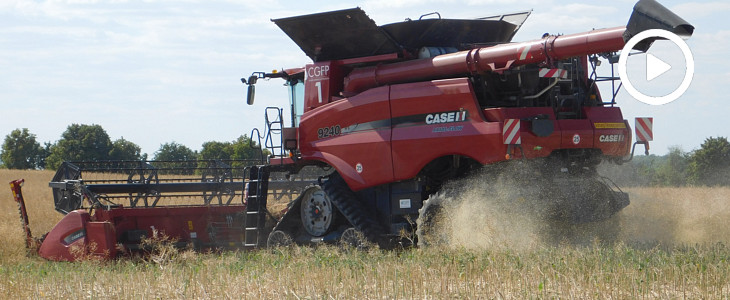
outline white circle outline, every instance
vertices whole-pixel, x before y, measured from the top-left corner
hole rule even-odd
[[[619,75],[625,88],[629,94],[641,102],[651,105],[661,105],[669,103],[679,98],[689,87],[693,78],[695,67],[693,56],[689,47],[679,36],[666,30],[658,29],[650,29],[637,34],[628,41],[623,48],[619,57]],[[626,65],[629,53],[638,42],[651,37],[660,37],[665,38],[671,41],[680,48],[684,56],[686,64],[686,70],[684,78],[680,86],[671,93],[664,96],[649,96],[642,93],[635,88],[631,83],[627,74]]]

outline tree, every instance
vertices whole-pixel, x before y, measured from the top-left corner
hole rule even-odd
[[[197,163],[196,161],[198,154],[189,148],[173,141],[173,142],[162,144],[159,150],[154,153],[154,160],[159,162],[154,163],[158,168],[162,168],[166,170],[160,171],[161,174],[172,174],[189,175],[194,174]]]
[[[49,142],[45,142],[43,147],[42,150],[41,159],[39,163],[39,167],[45,169],[47,165],[47,158],[50,156],[52,147],[55,145]]]
[[[48,167],[54,169],[58,168],[63,161],[92,161],[109,160],[112,147],[112,143],[106,131],[99,125],[72,124],[68,126],[67,130],[62,134],[62,138],[56,144],[51,147],[49,156],[46,161]]]
[[[0,153],[0,158],[2,159],[4,167],[11,169],[34,169],[43,167],[44,157],[44,150],[36,140],[36,135],[29,133],[27,128],[16,129],[6,136],[2,148],[2,153]]]
[[[242,135],[232,142],[221,142],[213,141],[207,142],[202,145],[202,149],[200,153],[200,159],[241,160],[261,159],[261,153],[256,143],[252,143],[250,138],[246,135]],[[269,151],[264,149],[263,151],[264,158],[268,155]]]
[[[136,144],[132,142],[128,141],[123,138],[121,138],[112,142],[112,147],[109,153],[109,158],[113,160],[146,160],[146,154],[142,155],[141,152],[141,148]]]
[[[690,179],[695,183],[705,185],[730,185],[730,142],[724,137],[719,137],[715,138],[711,137],[705,140],[700,149],[694,151],[691,155],[689,161],[689,171]]]
[[[257,160],[268,155],[270,153],[266,150],[261,153],[259,148],[255,143],[251,143],[251,139],[246,135],[243,135],[232,142],[222,142],[212,141],[204,143],[200,154],[200,160],[235,160],[231,162],[227,162],[234,170],[234,176],[243,176],[242,171],[244,167],[256,164],[256,162],[250,161],[241,161],[244,160]],[[199,165],[202,169],[209,163],[201,161]]]
[[[166,143],[161,145],[159,150],[154,153],[154,160],[167,161],[196,160],[198,155],[194,151],[187,147],[178,143],[174,142]]]
[[[232,149],[230,142],[209,141],[202,144],[202,148],[199,159],[204,160],[231,160]]]
[[[656,181],[659,185],[682,186],[687,183],[687,177],[688,157],[679,146],[669,147],[669,152],[661,164],[656,171]]]
[[[231,158],[234,159],[261,159],[261,156],[266,157],[271,153],[266,149],[264,149],[262,154],[260,149],[255,142],[251,142],[251,138],[246,135],[241,136],[235,141],[231,145],[232,149]]]

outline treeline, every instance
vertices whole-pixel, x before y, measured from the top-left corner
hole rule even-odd
[[[646,156],[637,154],[632,161],[619,165],[603,163],[598,170],[603,175],[611,179],[621,186],[680,186],[695,185],[718,186],[730,186],[730,144],[726,137],[708,137],[698,149],[688,152],[676,146],[670,148],[668,154],[663,156],[650,155]]]
[[[687,185],[730,186],[730,142],[724,137],[708,137],[698,149],[687,152],[678,147],[671,147],[668,154],[663,156],[650,155],[646,156],[638,154],[629,162],[619,165],[604,163],[598,168],[601,174],[611,179],[621,186],[683,186]],[[36,140],[36,136],[25,129],[16,129],[5,137],[0,154],[3,168],[16,169],[48,169],[55,170],[64,161],[142,160],[147,160],[148,156],[138,145],[122,138],[112,141],[104,129],[99,125],[72,124],[63,132],[61,139],[53,143],[47,142],[42,145]],[[164,143],[153,155],[151,160],[180,161],[202,159],[202,160],[257,159],[261,157],[258,146],[250,141],[248,136],[244,135],[231,142],[210,141],[203,144],[199,152],[175,142]]]
[[[29,132],[27,128],[15,129],[5,137],[0,154],[0,167],[11,169],[57,169],[63,161],[94,161],[117,160],[145,160],[149,158],[147,154],[141,152],[141,148],[136,144],[123,138],[112,141],[106,131],[99,125],[71,124],[63,133],[60,140],[54,143],[46,142],[42,145],[36,140],[36,135]],[[184,145],[174,142],[165,143],[153,154],[152,159],[173,161],[192,160],[200,159],[205,160],[258,159],[262,156],[257,145],[251,142],[246,134],[233,141],[229,142],[210,141],[202,144],[202,151],[195,151]]]

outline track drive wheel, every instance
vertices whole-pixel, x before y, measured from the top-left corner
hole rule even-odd
[[[335,210],[331,201],[321,187],[317,186],[311,186],[305,191],[301,200],[301,219],[304,229],[311,235],[315,237],[323,236],[331,230],[335,216]]]

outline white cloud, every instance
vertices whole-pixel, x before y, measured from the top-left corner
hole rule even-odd
[[[548,10],[535,10],[521,30],[529,32],[533,36],[546,32],[553,33],[567,34],[583,32],[591,30],[595,28],[607,28],[625,25],[632,11],[631,6],[625,7],[579,4],[570,4],[557,7],[553,7]]]
[[[724,18],[730,10],[730,3],[723,1],[718,1],[714,2],[688,2],[673,6],[670,10],[680,13],[682,18],[686,20],[693,20],[714,15],[720,15]]]
[[[690,40],[687,41],[695,55],[709,60],[717,60],[730,53],[730,28],[726,28],[708,32],[700,30],[695,32]]]

